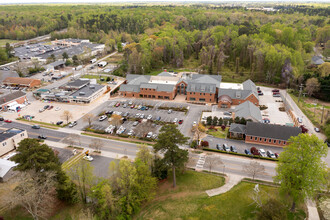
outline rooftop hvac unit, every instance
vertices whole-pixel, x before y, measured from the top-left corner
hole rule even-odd
[[[88,88],[92,89],[95,89],[95,86],[91,86]]]
[[[85,92],[79,92],[79,95],[85,95]]]

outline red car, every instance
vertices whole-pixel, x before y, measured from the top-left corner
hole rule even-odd
[[[7,119],[5,120],[4,121],[4,122],[9,123],[13,122],[12,121],[8,119]]]
[[[120,105],[120,103],[119,102],[114,106],[119,107]]]
[[[177,123],[182,124],[183,122],[183,120],[179,120],[179,122]]]
[[[49,110],[53,109],[54,105],[53,107],[52,105],[48,107],[48,111]]]
[[[133,109],[135,107],[134,103],[133,106],[132,104],[130,108]]]

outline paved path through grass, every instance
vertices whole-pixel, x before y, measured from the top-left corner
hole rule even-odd
[[[306,201],[306,205],[308,210],[308,219],[311,220],[318,220],[320,219],[317,209],[315,202],[315,201],[309,199],[309,200]]]
[[[237,175],[231,175],[233,174],[227,176],[229,177],[226,180],[226,184],[221,187],[209,190],[206,190],[206,192],[210,197],[225,193],[226,192],[230,190],[231,190],[231,188],[238,184],[243,178],[243,176]]]

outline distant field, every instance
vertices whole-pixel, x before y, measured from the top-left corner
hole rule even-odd
[[[7,42],[9,43],[13,43],[18,42],[20,41],[8,39],[0,39],[0,47],[4,47]]]

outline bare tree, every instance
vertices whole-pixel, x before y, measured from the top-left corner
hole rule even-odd
[[[199,145],[199,141],[200,137],[206,130],[205,126],[201,123],[199,123],[193,126],[191,131],[194,132],[194,136],[196,136],[198,143]]]
[[[95,118],[95,115],[91,113],[87,113],[89,114],[85,114],[83,117],[83,121],[88,122],[89,126],[90,127],[91,127],[93,119]]]
[[[314,78],[309,78],[306,83],[306,88],[308,96],[312,96],[314,93],[319,91],[320,89],[320,84],[317,78],[313,77]]]
[[[68,125],[69,120],[73,118],[73,117],[71,112],[67,110],[65,110],[61,116],[61,117],[64,121],[65,119]]]
[[[109,120],[110,124],[111,124],[117,127],[122,124],[122,116],[115,114],[113,114]]]
[[[143,122],[138,124],[134,130],[135,134],[138,136],[144,137],[147,133],[152,132],[154,129],[152,125],[152,122],[148,121],[147,122]]]
[[[220,157],[212,154],[208,154],[208,155],[205,160],[205,163],[209,169],[209,172],[212,172],[212,168],[218,166],[218,165],[222,165],[223,163]]]
[[[68,146],[73,146],[77,143],[78,146],[81,146],[80,137],[80,135],[72,133],[66,138],[66,142],[70,145]]]
[[[18,185],[8,194],[8,198],[6,199],[11,207],[15,207],[19,205],[23,207],[32,215],[33,219],[37,220],[41,218],[46,219],[52,209],[54,203],[55,195],[54,187],[56,183],[55,178],[56,175],[55,172],[36,172],[31,170],[29,171],[21,172],[12,180]]]
[[[252,176],[253,180],[254,180],[256,176],[264,173],[265,169],[265,167],[258,162],[256,161],[251,161],[250,163],[243,166],[243,171],[244,171]]]
[[[89,147],[95,150],[96,151],[100,152],[103,146],[104,146],[104,142],[102,140],[98,139],[92,139],[91,143],[90,143]]]

